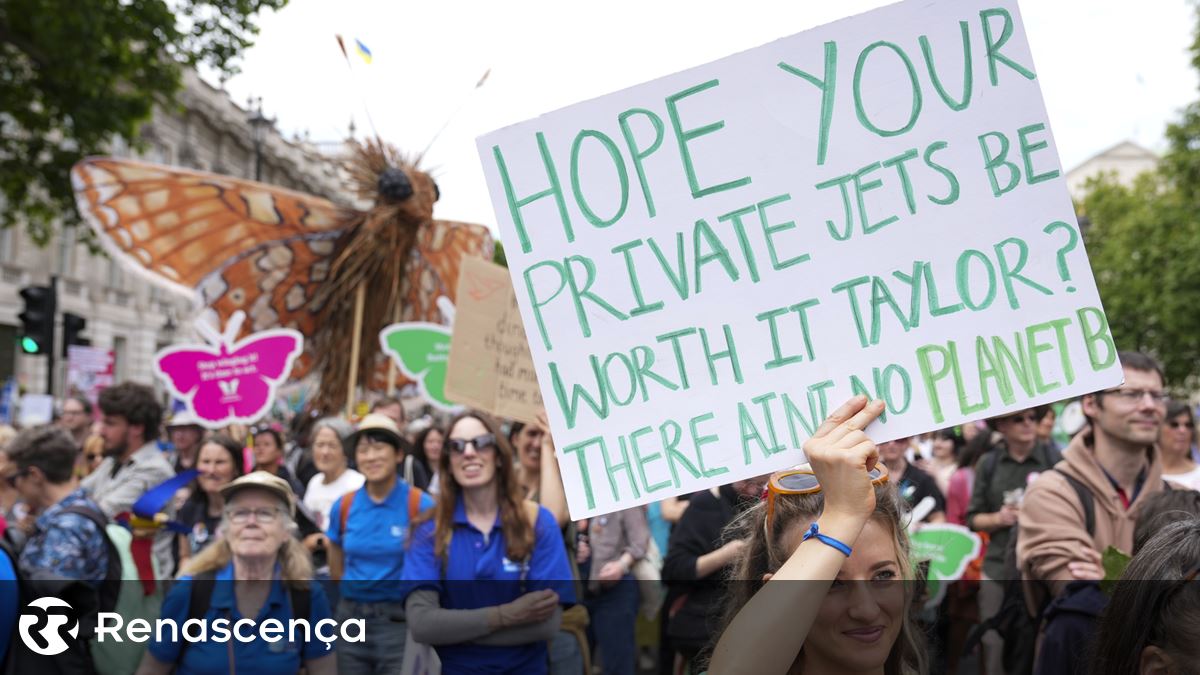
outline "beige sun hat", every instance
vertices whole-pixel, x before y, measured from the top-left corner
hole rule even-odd
[[[286,503],[292,516],[295,516],[296,506],[295,495],[287,481],[275,475],[265,471],[254,471],[254,472],[241,476],[220,488],[220,492],[227,503],[240,491],[251,488],[266,490],[272,493]]]

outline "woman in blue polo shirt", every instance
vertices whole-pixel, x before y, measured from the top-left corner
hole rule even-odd
[[[339,671],[331,642],[322,642],[319,636],[336,639],[341,634],[331,622],[331,609],[321,586],[312,580],[312,567],[303,545],[293,536],[295,497],[286,481],[265,472],[254,472],[230,482],[219,490],[226,503],[222,526],[223,538],[188,560],[179,581],[163,601],[161,618],[172,620],[180,633],[154,631],[137,675],[198,675],[253,672],[257,675],[294,675],[303,668],[309,675],[331,675]],[[183,638],[195,634],[191,619],[203,620],[205,639],[195,642]],[[308,630],[291,628],[293,619],[307,619]],[[269,619],[284,627],[281,633],[272,631]]]
[[[339,671],[343,675],[401,672],[407,633],[400,573],[406,556],[406,541],[411,517],[433,506],[433,499],[407,483],[397,475],[397,462],[403,442],[395,422],[381,414],[369,414],[360,422],[358,430],[346,440],[345,446],[358,470],[365,478],[364,486],[338,499],[332,506],[326,535],[331,545],[327,551],[331,577],[340,581],[339,619],[357,618],[365,620],[367,638],[362,642],[342,644],[339,654]]]
[[[406,606],[415,641],[436,646],[444,674],[469,673],[547,673],[547,641],[555,636],[561,620],[562,606],[575,603],[573,579],[557,524],[548,510],[522,498],[512,449],[488,417],[474,412],[459,416],[450,424],[445,449],[439,460],[440,494],[436,508],[416,527],[404,568],[407,595]]]

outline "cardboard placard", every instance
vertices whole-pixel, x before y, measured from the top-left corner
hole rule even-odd
[[[1123,377],[1062,173],[1016,0],[908,0],[488,133],[477,142],[558,451],[573,519],[588,517],[777,470],[803,461],[802,445],[832,408],[859,393],[886,401],[887,415],[867,431],[878,442],[1042,404],[1117,385]]]
[[[446,384],[447,397],[461,404],[481,409],[497,416],[532,424],[543,407],[543,401],[519,309],[507,268],[484,260],[464,259],[459,278],[456,313],[450,348],[450,358]]]

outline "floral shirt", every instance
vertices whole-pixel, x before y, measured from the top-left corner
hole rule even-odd
[[[56,504],[46,509],[35,521],[35,527],[21,553],[19,563],[22,572],[31,579],[45,578],[49,576],[100,582],[106,578],[108,558],[105,534],[87,517],[74,513],[63,513],[66,508],[82,504],[99,512],[97,504],[86,497],[83,489],[78,489]]]

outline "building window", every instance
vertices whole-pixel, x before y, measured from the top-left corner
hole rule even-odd
[[[114,369],[113,370],[115,382],[123,382],[128,379],[127,368],[127,339],[122,336],[113,336]]]
[[[0,325],[0,386],[4,385],[15,373],[18,328],[14,326]]]
[[[7,263],[11,262],[14,254],[15,232],[15,226],[0,229],[0,262]]]
[[[123,283],[123,275],[119,263],[114,259],[109,258],[107,286],[111,288],[116,289],[122,288]]]

